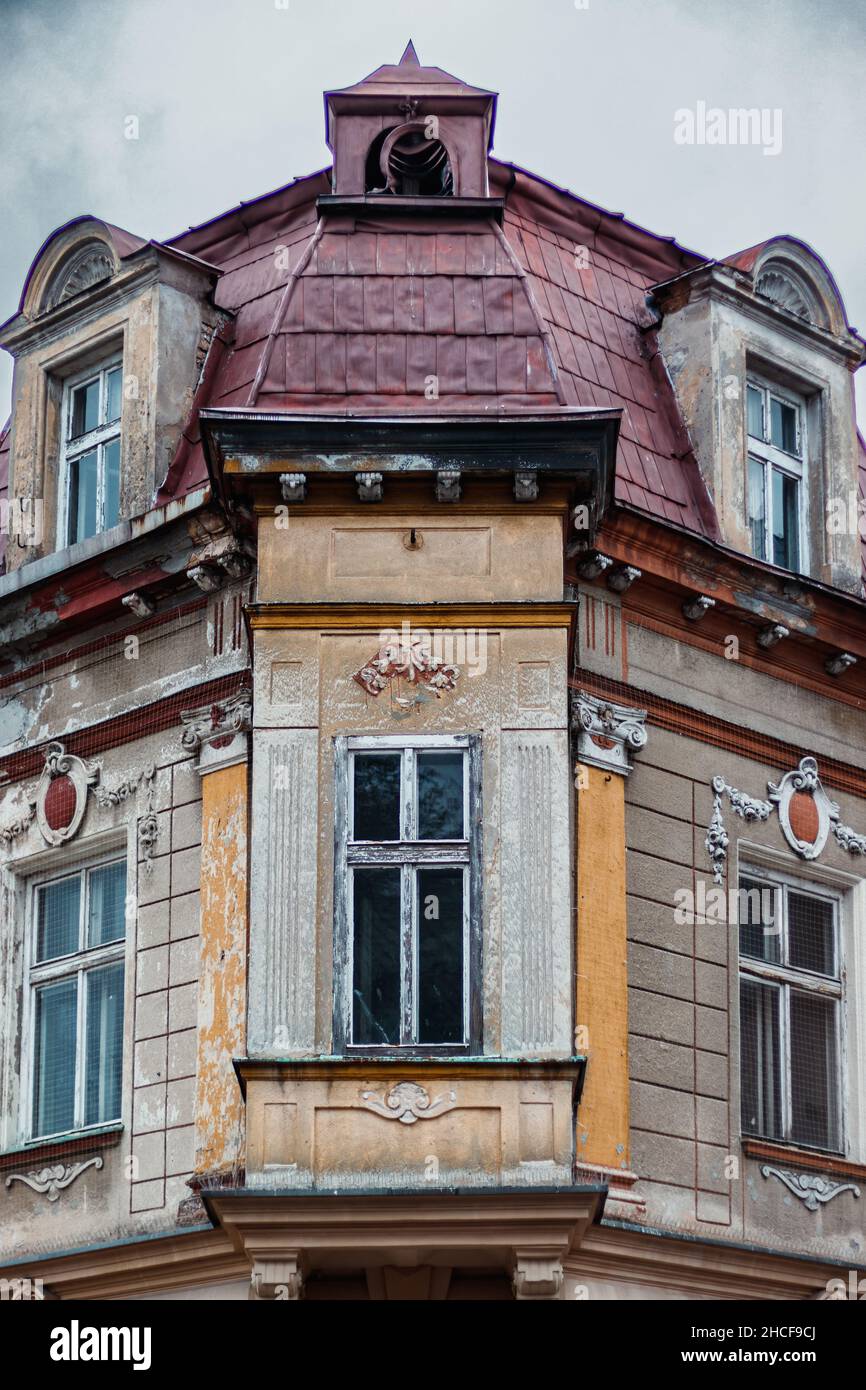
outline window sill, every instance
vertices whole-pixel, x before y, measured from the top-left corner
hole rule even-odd
[[[825,1154],[791,1145],[751,1138],[743,1138],[741,1142],[744,1155],[750,1158],[786,1163],[796,1167],[847,1177],[852,1177],[866,1181],[866,1164],[851,1161],[837,1154]]]
[[[122,1122],[45,1139],[29,1141],[0,1155],[0,1171],[13,1167],[19,1167],[24,1160],[30,1167],[49,1164],[60,1156],[67,1157],[115,1146],[121,1141],[124,1128]]]

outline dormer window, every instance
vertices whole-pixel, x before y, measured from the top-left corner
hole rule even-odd
[[[402,125],[377,137],[368,154],[366,179],[367,191],[374,194],[392,194],[404,196],[448,197],[454,194],[454,180],[451,162],[445,144],[435,136],[436,124],[422,120]]]
[[[805,401],[787,391],[752,377],[747,384],[748,476],[748,515],[753,555],[789,571],[804,572],[806,563],[803,544],[804,450]]]
[[[122,386],[122,365],[114,360],[101,367],[70,379],[65,385],[62,417],[64,422],[61,473],[62,500],[61,515],[65,517],[65,544],[72,545],[114,527],[120,519],[120,441]]]

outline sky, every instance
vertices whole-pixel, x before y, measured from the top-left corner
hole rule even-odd
[[[89,212],[142,236],[161,240],[331,162],[324,141],[322,90],[351,84],[382,63],[397,62],[410,36],[422,61],[501,94],[494,153],[706,255],[719,258],[783,232],[799,236],[823,256],[843,293],[850,324],[866,330],[866,0],[534,0],[161,0],[0,0],[0,163],[3,215],[0,231],[0,321],[15,312],[29,263],[50,231],[77,215]],[[767,138],[757,145],[682,143],[682,111],[698,112],[700,102],[708,109],[755,108],[766,112]],[[11,359],[0,351],[0,420],[11,400]],[[866,366],[858,377],[858,414],[866,424]]]

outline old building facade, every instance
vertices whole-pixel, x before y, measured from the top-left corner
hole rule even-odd
[[[15,358],[13,415],[0,444],[5,561],[0,580],[0,1137],[2,1278],[36,1282],[51,1299],[832,1298],[863,1265],[866,1161],[866,656],[859,503],[864,450],[854,422],[852,377],[866,354],[821,257],[790,235],[713,262],[491,156],[497,96],[420,63],[411,44],[400,62],[325,98],[332,166],[160,244],[84,216],[57,230],[40,249],[0,342]]]

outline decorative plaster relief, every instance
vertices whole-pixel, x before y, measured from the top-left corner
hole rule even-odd
[[[35,815],[35,805],[31,804],[22,809],[12,818],[0,826],[0,841],[7,849],[14,840],[26,832],[32,823]]]
[[[361,1101],[365,1108],[387,1119],[396,1120],[403,1124],[410,1125],[422,1120],[433,1119],[453,1109],[456,1104],[456,1093],[453,1089],[446,1095],[441,1095],[431,1102],[429,1094],[424,1087],[412,1082],[401,1082],[394,1086],[384,1099],[369,1091],[362,1092]]]
[[[47,1195],[50,1203],[58,1200],[60,1191],[71,1185],[84,1171],[91,1167],[100,1170],[103,1166],[103,1160],[100,1155],[88,1160],[67,1165],[62,1163],[20,1174],[11,1174],[4,1180],[7,1190],[15,1181],[24,1183],[37,1193]]]
[[[44,840],[51,846],[57,846],[73,838],[80,826],[86,810],[88,789],[98,781],[100,774],[99,767],[86,763],[74,755],[67,755],[62,743],[51,743],[47,749],[45,765],[36,790],[35,803],[37,824]]]
[[[124,779],[112,788],[100,785],[95,792],[97,803],[102,807],[114,807],[134,796],[142,786],[146,788],[145,812],[138,822],[138,845],[147,871],[152,872],[155,846],[158,838],[158,819],[154,810],[153,795],[155,768],[153,764],[149,764],[138,773]]]
[[[812,757],[804,757],[797,768],[785,774],[778,783],[768,781],[769,801],[759,800],[731,787],[719,776],[713,777],[714,808],[705,844],[713,866],[714,881],[721,885],[729,842],[722,816],[722,800],[726,794],[734,812],[747,821],[767,821],[775,808],[778,812],[780,827],[790,848],[804,860],[815,860],[823,852],[831,831],[840,846],[854,856],[866,854],[866,837],[839,823],[839,806],[829,798],[821,783],[817,761]]]
[[[401,638],[395,633],[392,639],[382,646],[374,657],[353,675],[353,680],[371,696],[378,697],[395,680],[403,680],[417,687],[426,686],[439,699],[442,692],[453,690],[461,674],[460,668],[441,661],[433,652],[431,640],[417,637]],[[414,705],[415,699],[407,702]]]
[[[860,1198],[860,1188],[854,1183],[838,1183],[828,1178],[808,1173],[796,1173],[766,1165],[762,1165],[761,1172],[764,1178],[777,1177],[795,1196],[801,1200],[809,1211],[816,1212],[820,1204],[825,1204],[843,1192],[850,1190],[856,1198]]]

